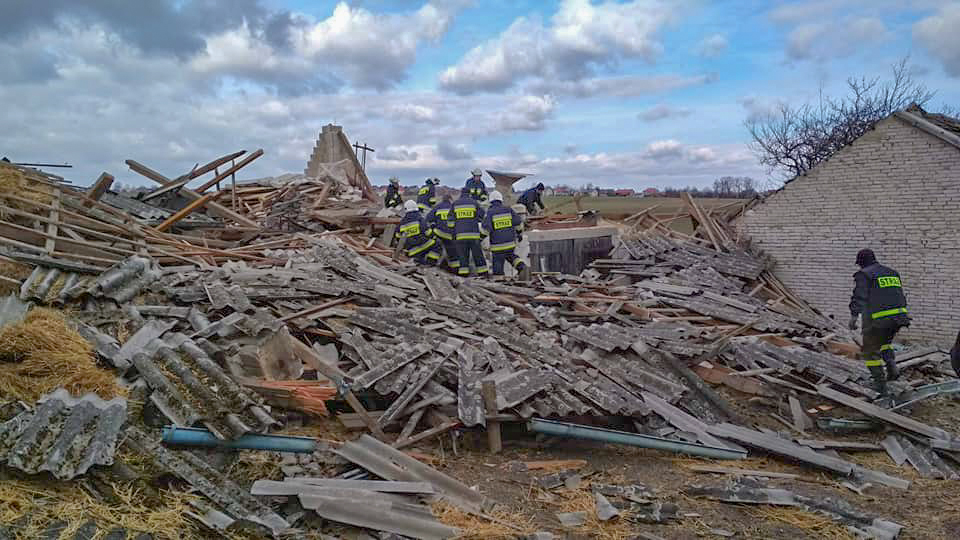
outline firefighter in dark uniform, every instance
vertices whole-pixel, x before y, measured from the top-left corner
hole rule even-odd
[[[483,223],[483,227],[490,239],[490,250],[492,258],[492,272],[494,276],[503,276],[505,263],[509,263],[514,266],[518,273],[523,271],[525,264],[515,253],[518,242],[522,241],[522,231],[523,223],[519,215],[510,208],[503,205],[503,197],[499,191],[493,191],[490,195],[490,205],[486,212]]]
[[[860,318],[862,318],[862,355],[879,392],[884,395],[887,391],[886,384],[887,380],[894,380],[899,376],[892,344],[893,339],[900,328],[909,326],[910,322],[905,295],[902,288],[901,278],[895,270],[879,264],[872,250],[864,249],[857,253],[856,263],[861,269],[854,274],[855,286],[850,303],[851,318],[848,325],[852,331],[856,329]]]
[[[399,208],[403,206],[403,200],[399,184],[399,179],[395,176],[390,178],[384,202],[386,208]]]
[[[450,194],[444,194],[438,204],[427,214],[426,219],[428,223],[433,229],[435,234],[440,240],[446,254],[447,265],[455,273],[460,266],[460,259],[454,239],[454,224],[453,205]]]
[[[426,212],[435,205],[437,201],[436,194],[436,185],[439,184],[439,179],[435,178],[427,178],[423,187],[419,188],[417,199],[417,205],[422,212]]]
[[[525,206],[529,215],[535,215],[538,213],[537,208],[538,205],[541,211],[545,209],[545,206],[542,201],[542,193],[544,192],[545,188],[542,183],[538,183],[537,185],[523,192],[518,199],[519,203]]]
[[[465,184],[465,189],[467,189],[471,198],[479,202],[483,202],[487,201],[488,196],[485,184],[482,179],[482,172],[479,168],[472,171],[472,177],[467,180]]]
[[[432,230],[427,223],[414,201],[408,200],[403,204],[406,212],[397,230],[397,239],[403,242],[402,246],[408,256],[421,265],[434,266],[440,258],[440,249]]]
[[[457,252],[460,258],[460,265],[457,271],[458,275],[463,276],[469,275],[471,257],[475,266],[476,273],[482,276],[487,274],[488,272],[481,245],[482,238],[480,224],[484,216],[483,210],[469,192],[469,188],[465,187],[461,193],[461,197],[453,202],[454,236]]]

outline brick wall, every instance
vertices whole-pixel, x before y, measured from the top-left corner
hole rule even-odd
[[[773,256],[777,265],[774,272],[792,289],[823,312],[845,322],[849,316],[848,302],[852,291],[856,251],[868,247],[875,251],[880,262],[896,269],[901,274],[913,322],[899,337],[909,340],[951,344],[960,328],[960,308],[957,304],[960,287],[960,149],[892,117],[881,122],[873,130],[816,167],[812,172],[789,183],[780,191],[746,213],[739,223],[756,246]]]

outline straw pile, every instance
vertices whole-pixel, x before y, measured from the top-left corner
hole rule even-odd
[[[510,513],[503,510],[497,510],[483,517],[476,516],[444,502],[433,505],[433,512],[439,521],[447,525],[457,528],[462,532],[455,538],[465,540],[485,540],[512,539],[535,532],[532,519],[528,515]]]
[[[91,345],[70,326],[62,313],[53,309],[37,308],[30,311],[23,321],[0,328],[0,395],[31,403],[59,387],[63,387],[73,395],[78,396],[91,392],[107,400],[127,393],[112,373],[97,366]]]
[[[5,205],[20,210],[31,210],[36,206],[25,202],[8,198],[2,195],[14,195],[20,198],[35,201],[42,204],[49,204],[52,200],[49,188],[45,188],[40,184],[27,178],[20,169],[11,165],[0,163],[0,195],[5,201]]]
[[[194,537],[197,530],[187,514],[190,496],[177,492],[163,492],[160,503],[146,505],[138,491],[131,486],[111,485],[116,501],[101,501],[79,488],[77,484],[55,483],[48,480],[20,480],[4,479],[0,484],[0,521],[14,529],[17,538],[41,538],[41,533],[56,522],[67,522],[66,530],[61,533],[61,538],[73,538],[77,530],[86,523],[93,521],[102,529],[124,528],[131,532],[150,534],[159,539],[174,539]]]

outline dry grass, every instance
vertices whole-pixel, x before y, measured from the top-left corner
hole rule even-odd
[[[619,516],[605,522],[598,519],[596,515],[596,507],[594,495],[587,489],[563,490],[553,493],[559,499],[555,513],[585,512],[587,516],[586,522],[580,527],[573,530],[575,532],[589,535],[589,537],[601,540],[624,540],[636,537],[636,529],[629,520],[629,512],[622,510]]]
[[[126,394],[126,389],[119,385],[114,374],[96,365],[92,346],[71,327],[62,313],[53,309],[37,308],[30,311],[22,322],[0,328],[0,395],[29,402],[33,402],[59,387],[63,387],[73,395],[79,396],[92,391],[106,400]]]
[[[196,537],[197,530],[186,514],[190,496],[177,492],[163,492],[161,504],[145,505],[138,491],[127,485],[111,485],[117,500],[112,502],[103,502],[80,489],[76,483],[63,483],[40,480],[15,480],[5,479],[0,484],[0,523],[20,522],[17,538],[40,538],[42,532],[52,524],[58,522],[67,522],[67,529],[61,533],[61,538],[73,538],[76,530],[89,521],[95,521],[100,529],[109,529],[119,527],[132,531],[149,533],[156,538],[173,539]]]
[[[17,168],[4,164],[0,164],[0,197],[6,194],[16,195],[21,198],[44,204],[48,204],[52,201],[51,188],[30,180]],[[3,197],[7,206],[20,210],[29,211],[35,209],[34,205]]]
[[[29,266],[12,261],[0,259],[0,276],[6,277],[21,282],[31,275],[32,270]],[[0,280],[0,296],[5,296],[11,294],[19,294],[19,287],[14,283],[4,280]]]
[[[522,513],[513,513],[503,510],[497,510],[489,514],[490,519],[468,513],[456,507],[444,502],[433,505],[433,511],[439,521],[447,525],[458,528],[462,533],[455,538],[466,540],[485,540],[512,539],[525,534],[530,534],[536,531],[531,517]]]
[[[280,453],[256,451],[241,451],[234,462],[225,474],[241,485],[251,485],[254,481],[263,479],[270,480],[282,480],[284,476],[281,466],[281,458]]]
[[[761,519],[779,521],[790,525],[796,528],[810,533],[812,537],[824,539],[841,540],[854,540],[855,536],[848,530],[846,526],[835,521],[828,517],[815,514],[794,507],[783,507],[766,506],[748,509],[749,513]]]

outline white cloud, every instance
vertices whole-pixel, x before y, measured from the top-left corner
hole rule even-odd
[[[538,131],[544,129],[546,121],[552,114],[555,106],[555,101],[550,95],[543,96],[523,96],[514,101],[508,110],[499,115],[499,125],[502,130],[507,131],[519,130],[530,131]]]
[[[960,77],[960,4],[954,3],[942,7],[936,14],[921,20],[913,26],[913,32],[914,38],[942,63],[945,71],[953,77]]]
[[[430,107],[411,103],[401,103],[389,107],[389,114],[395,118],[399,118],[417,121],[429,121],[434,120],[437,116],[436,110]]]
[[[645,155],[651,158],[676,157],[681,155],[683,148],[679,142],[671,139],[671,140],[654,141],[647,146],[646,153]]]
[[[254,28],[246,23],[207,37],[205,49],[193,58],[190,66],[199,73],[248,78],[261,83],[271,83],[283,92],[300,94],[312,91],[338,89],[345,81],[354,87],[384,90],[392,87],[406,78],[409,68],[414,64],[418,48],[425,43],[435,43],[446,33],[457,11],[453,4],[435,5],[429,2],[414,12],[381,14],[340,2],[328,18],[319,20],[303,15],[292,17],[288,26],[284,27],[282,43],[276,43],[264,28]]]
[[[744,109],[747,114],[746,119],[749,122],[762,120],[780,111],[782,104],[780,100],[765,98],[751,95],[739,98],[737,101]]]
[[[874,46],[891,38],[891,33],[881,19],[874,17],[849,17],[829,18],[820,17],[794,26],[787,35],[786,56],[792,60],[809,60],[824,61],[849,56],[859,51],[869,51]]]
[[[662,103],[654,106],[643,111],[638,114],[638,118],[646,122],[654,122],[670,118],[678,118],[688,116],[692,114],[692,110],[684,107],[675,107]]]
[[[672,18],[671,4],[655,0],[636,0],[624,3],[606,2],[594,5],[588,0],[564,0],[546,26],[540,19],[520,17],[498,36],[470,50],[457,64],[446,69],[440,76],[440,87],[461,94],[505,90],[530,77],[544,80],[577,81],[594,74],[597,69],[627,59],[638,59],[653,63],[663,50],[656,33]]]
[[[722,34],[714,34],[703,39],[698,46],[698,54],[705,57],[710,58],[718,56],[727,50],[729,43],[727,37]]]
[[[622,76],[598,77],[580,80],[558,80],[554,79],[538,80],[526,88],[530,92],[570,96],[583,98],[600,96],[605,97],[634,97],[653,94],[663,94],[674,90],[706,84],[713,81],[715,77],[711,75],[684,76],[680,75],[654,75],[650,76],[636,75],[626,75]]]

